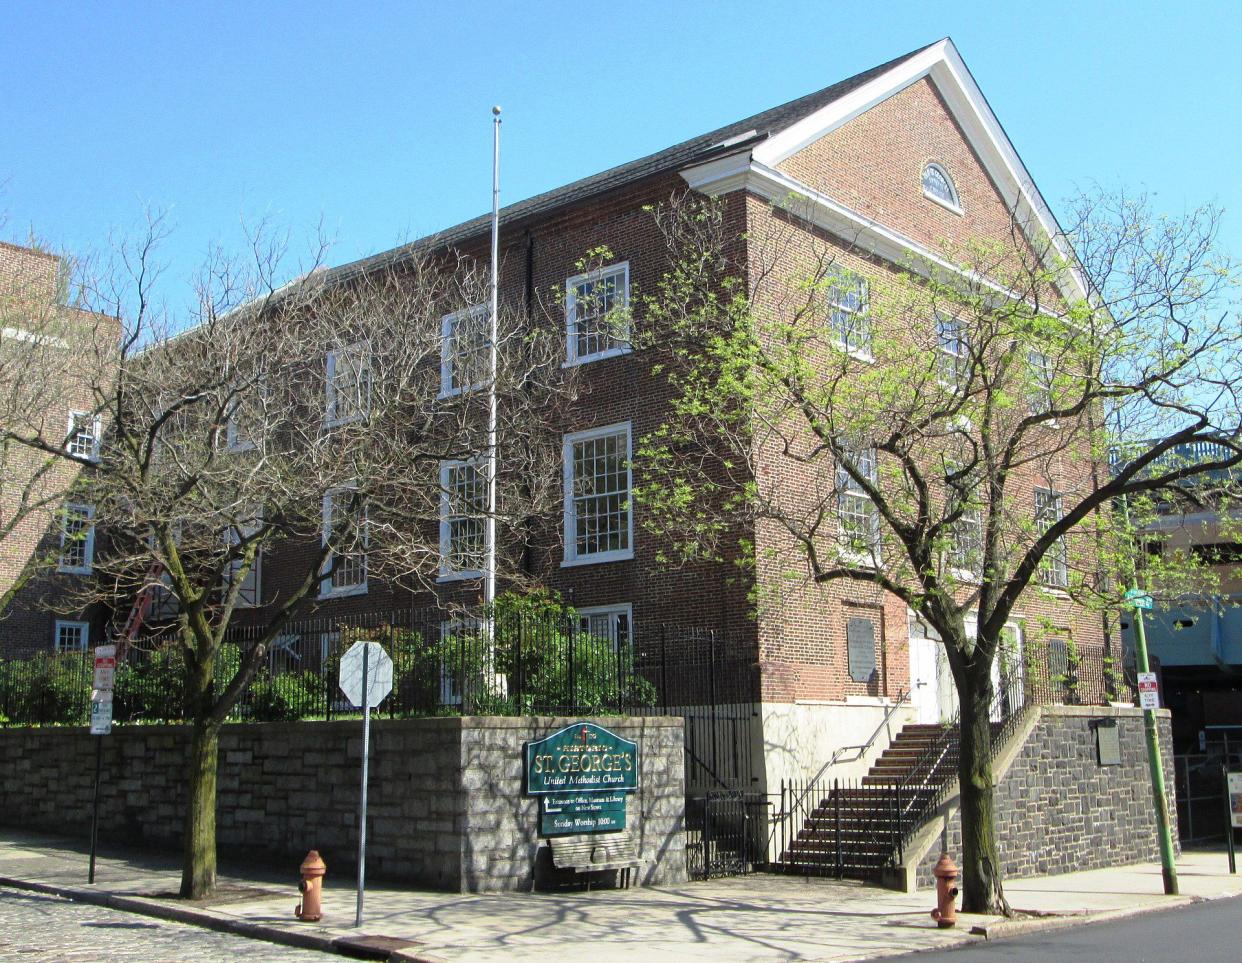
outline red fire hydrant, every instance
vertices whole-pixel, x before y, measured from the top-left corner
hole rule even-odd
[[[941,856],[933,871],[936,878],[937,907],[931,911],[931,917],[938,922],[938,928],[953,928],[956,922],[956,900],[958,890],[955,884],[958,877],[958,868],[946,851]]]
[[[322,914],[321,898],[322,892],[322,880],[326,873],[326,865],[317,850],[310,850],[300,866],[300,872],[302,879],[298,886],[302,896],[302,902],[295,908],[295,916],[303,921],[315,922],[320,921]]]

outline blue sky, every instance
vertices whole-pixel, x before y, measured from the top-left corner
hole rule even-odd
[[[6,6],[0,89],[0,211],[6,218],[0,237],[21,242],[30,231],[62,250],[89,253],[139,226],[144,207],[165,209],[176,231],[165,245],[163,291],[175,305],[188,299],[187,280],[213,242],[236,248],[245,243],[241,224],[267,218],[304,240],[321,221],[335,240],[330,262],[348,261],[483,213],[490,205],[490,106],[504,105],[502,201],[512,202],[653,151],[812,91],[946,35],[952,37],[1053,209],[1090,182],[1150,191],[1170,213],[1213,200],[1226,208],[1225,244],[1242,256],[1242,43],[1242,1],[1192,0],[1177,12],[1167,2],[860,2],[747,3],[632,0],[620,5],[549,2],[162,3],[12,2]]]

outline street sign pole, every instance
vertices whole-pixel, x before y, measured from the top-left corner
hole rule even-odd
[[[1229,781],[1229,775],[1227,765],[1222,765],[1221,769],[1224,788],[1225,816],[1225,824],[1228,847],[1229,870],[1231,874],[1236,874],[1236,868],[1234,816]]]
[[[103,737],[111,733],[112,717],[112,701],[116,663],[116,646],[111,644],[96,647],[94,653],[90,721],[90,732],[96,741],[95,765],[90,840],[88,883],[94,884],[95,875],[99,816]]]
[[[1164,891],[1168,896],[1180,893],[1175,862],[1163,769],[1155,709],[1143,708],[1145,737],[1161,857]],[[1135,628],[1136,668],[1140,676],[1150,672],[1143,611],[1150,604],[1149,597],[1139,591],[1136,566],[1130,568],[1130,590],[1126,593],[1130,599]],[[1122,503],[1125,525],[1129,529],[1130,517],[1127,497],[1122,496]]]
[[[364,651],[362,662],[362,687],[364,715],[362,750],[362,767],[359,815],[358,868],[355,927],[361,927],[362,923],[364,903],[366,832],[369,747],[370,700],[368,685],[368,674],[370,658],[370,644]]]
[[[90,844],[88,883],[93,884],[95,880],[96,854],[97,848],[99,813],[99,797],[102,763],[102,749],[103,743],[102,736],[96,735],[95,740],[96,746],[95,765]]]

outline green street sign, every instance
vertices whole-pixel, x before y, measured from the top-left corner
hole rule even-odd
[[[1138,588],[1132,588],[1127,590],[1124,596],[1125,600],[1134,608],[1139,609],[1149,610],[1153,609],[1153,600],[1151,595]]]
[[[541,798],[541,814],[540,833],[545,836],[620,831],[626,828],[626,794],[620,791],[614,792],[595,792],[563,795],[555,794],[546,795]]]
[[[639,761],[637,744],[593,723],[579,722],[564,728],[543,739],[527,743],[525,747],[525,792],[530,795],[565,794],[626,791],[637,789]]]

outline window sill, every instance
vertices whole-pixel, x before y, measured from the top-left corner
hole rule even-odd
[[[442,387],[437,396],[437,401],[443,401],[469,394],[482,390],[487,386],[484,383],[463,387],[446,389]]]
[[[333,429],[339,427],[364,421],[367,416],[364,414],[356,414],[345,418],[335,419],[324,418],[321,425],[325,429]]]
[[[480,571],[472,571],[448,572],[442,571],[438,576],[436,580],[437,584],[442,584],[481,579],[484,574]]]
[[[574,558],[565,558],[560,564],[562,568],[573,567],[621,561],[633,560],[634,556],[633,549],[620,552],[613,552]]]
[[[321,589],[317,599],[324,600],[357,596],[364,595],[368,593],[368,586],[366,582],[359,585],[331,589],[325,590]]]
[[[633,346],[627,346],[610,349],[586,356],[570,358],[561,364],[562,369],[577,366],[597,361],[629,354],[633,352]]]
[[[839,557],[839,561],[842,566],[848,568],[859,568],[873,570],[878,569],[882,563],[882,559],[878,556],[874,555],[862,555],[845,552],[842,552]]]
[[[922,195],[926,198],[941,206],[947,210],[959,216],[964,216],[964,210],[959,206],[943,199],[925,190]]]
[[[1040,585],[1038,590],[1044,595],[1061,600],[1069,600],[1070,596],[1066,588],[1056,586]]]
[[[60,574],[81,575],[91,575],[93,571],[92,567],[84,567],[58,566],[56,571]]]
[[[225,450],[228,454],[240,454],[254,450],[258,447],[254,442],[243,444],[234,444],[226,445]]]
[[[851,358],[865,364],[871,364],[875,363],[875,356],[870,352],[848,347],[845,343],[838,340],[833,343],[834,347]]]

